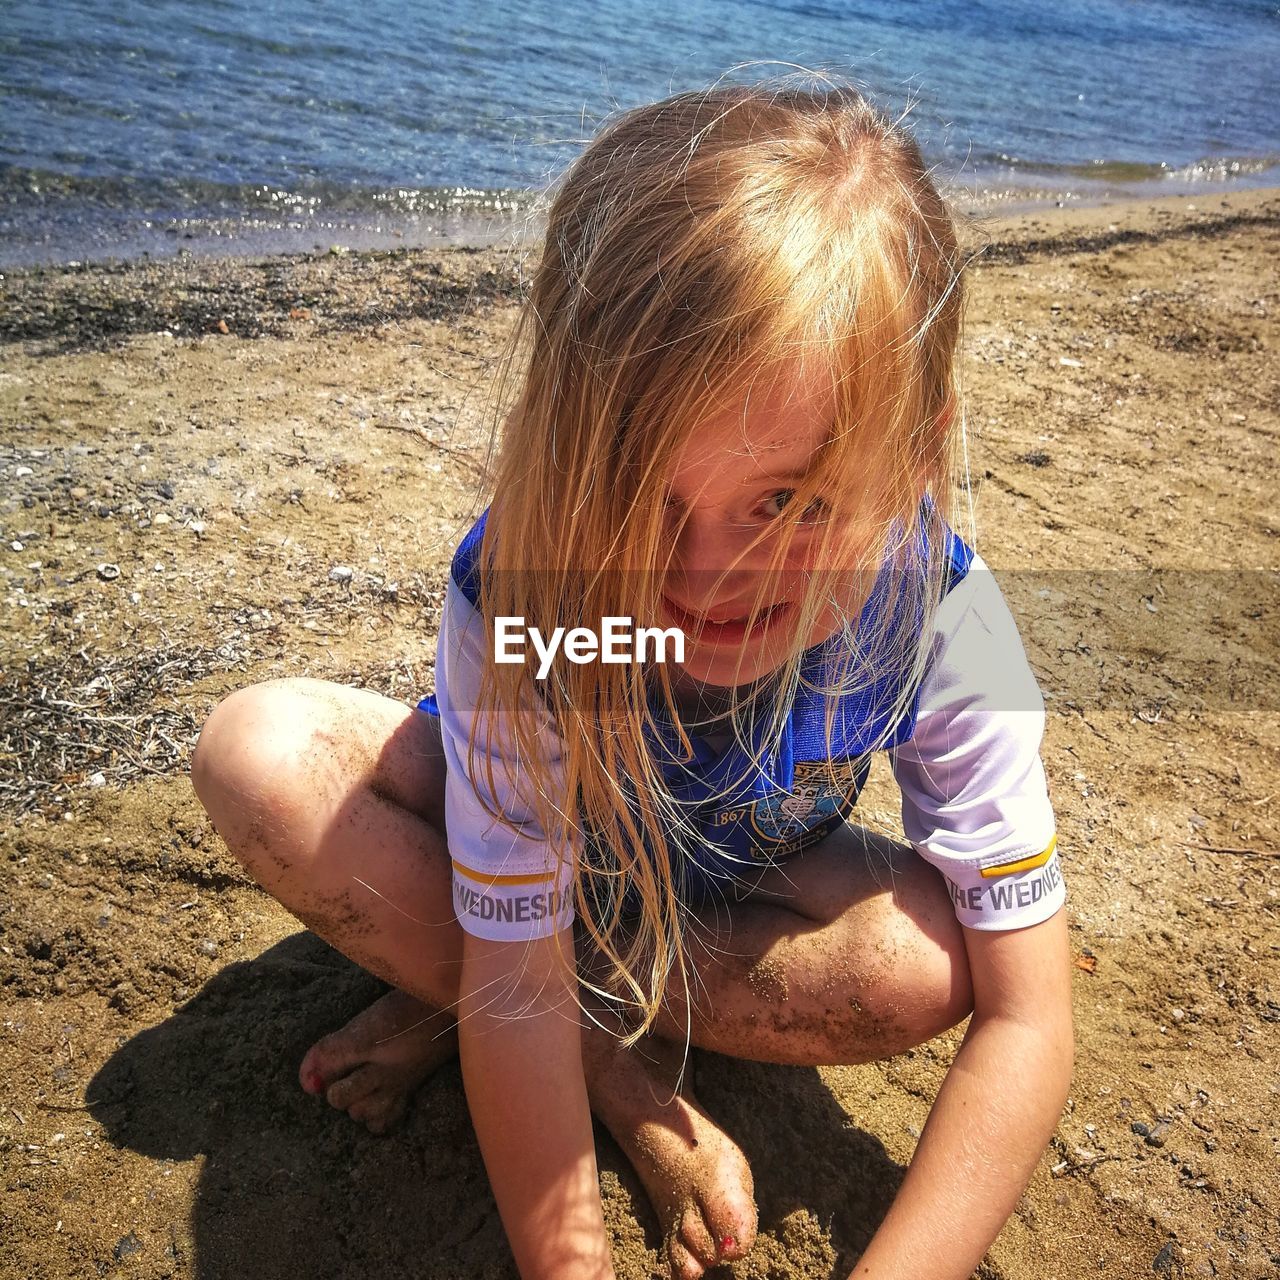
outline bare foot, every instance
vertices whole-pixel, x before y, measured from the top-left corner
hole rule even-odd
[[[437,1067],[457,1053],[456,1027],[452,1015],[436,1010],[393,988],[341,1028],[317,1041],[305,1055],[298,1072],[303,1089],[314,1095],[323,1094],[331,1106],[345,1111],[375,1134],[385,1134],[402,1119],[409,1099],[419,1086]]]
[[[701,1107],[688,1085],[673,1099],[672,1092],[682,1057],[680,1049],[649,1039],[633,1050],[621,1050],[607,1033],[591,1029],[584,1034],[584,1059],[592,1108],[625,1152],[643,1183],[663,1227],[669,1264],[674,1280],[697,1280],[710,1268],[746,1256],[755,1241],[757,1223],[751,1171],[741,1150]]]

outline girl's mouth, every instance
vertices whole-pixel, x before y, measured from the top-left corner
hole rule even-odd
[[[664,595],[662,601],[664,609],[673,623],[681,629],[691,641],[701,644],[736,646],[761,635],[765,629],[780,620],[791,608],[790,602],[780,602],[758,610],[753,618],[749,610],[735,617],[730,610],[716,611],[707,615],[691,614],[677,605]]]

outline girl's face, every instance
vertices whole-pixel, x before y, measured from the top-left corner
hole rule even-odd
[[[664,626],[679,626],[686,634],[684,674],[703,684],[724,687],[748,684],[779,670],[797,649],[822,643],[863,600],[870,585],[858,573],[822,568],[820,587],[826,602],[806,624],[803,603],[812,590],[829,509],[821,498],[802,511],[791,505],[792,491],[809,471],[832,430],[836,397],[829,377],[790,370],[785,376],[754,381],[742,400],[714,416],[684,447],[669,484],[666,509],[672,549],[662,595]],[[777,552],[789,536],[790,542],[781,561]]]

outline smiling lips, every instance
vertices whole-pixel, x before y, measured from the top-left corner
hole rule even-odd
[[[721,616],[691,614],[677,605],[664,595],[662,599],[664,607],[673,622],[692,640],[701,644],[724,645],[737,645],[748,639],[759,635],[792,607],[788,602],[781,602],[759,610],[753,620],[750,613],[734,616],[727,611],[717,611]]]

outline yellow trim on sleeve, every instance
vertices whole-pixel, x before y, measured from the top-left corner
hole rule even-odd
[[[555,879],[555,872],[523,874],[493,874],[477,872],[452,858],[452,865],[454,870],[476,882],[491,887],[502,885],[506,886],[527,885],[550,882]]]
[[[980,873],[983,878],[990,878],[1017,873],[1034,869],[1045,865],[1053,855],[1056,848],[1057,839],[1056,833],[1045,850],[1039,854],[1019,860],[994,866],[982,868]]]

